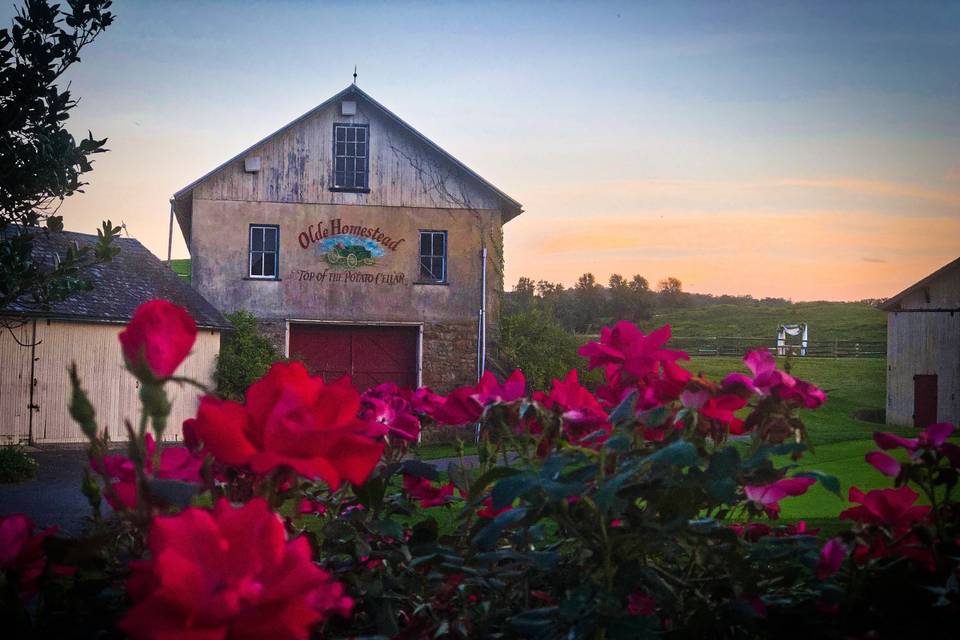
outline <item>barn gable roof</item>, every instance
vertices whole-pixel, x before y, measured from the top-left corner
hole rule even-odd
[[[881,305],[881,309],[885,311],[897,311],[903,299],[915,292],[929,285],[933,282],[956,269],[960,268],[960,258],[957,258],[889,299]]]
[[[231,326],[221,313],[171,269],[134,238],[118,238],[115,242],[121,251],[111,262],[95,265],[82,272],[93,284],[93,290],[74,294],[64,301],[53,304],[49,310],[40,310],[28,305],[13,305],[4,312],[9,315],[95,322],[122,323],[129,321],[140,304],[154,298],[164,298],[185,308],[201,328],[227,329]],[[64,255],[70,245],[93,246],[97,241],[97,236],[73,232],[49,233],[39,232],[34,241],[34,256],[52,264],[55,255]]]
[[[185,230],[189,230],[189,222],[180,218],[179,202],[191,194],[194,188],[230,165],[246,156],[255,149],[272,139],[283,134],[338,101],[352,96],[361,98],[379,111],[389,120],[393,122],[423,144],[449,161],[466,175],[470,177],[502,203],[506,214],[503,221],[508,221],[522,212],[522,205],[504,192],[482,177],[373,98],[353,83],[341,91],[289,123],[246,148],[178,191],[170,198],[176,209],[179,221]]]

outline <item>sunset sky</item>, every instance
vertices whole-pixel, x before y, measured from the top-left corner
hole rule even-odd
[[[103,217],[122,222],[155,253],[165,258],[170,194],[348,85],[356,63],[361,88],[525,206],[525,214],[505,226],[507,287],[521,275],[571,284],[588,269],[605,282],[611,271],[655,280],[676,275],[689,291],[835,300],[890,296],[960,254],[960,3],[590,3],[485,3],[143,2],[115,1],[116,23],[88,50],[69,80],[82,101],[68,124],[73,133],[108,137],[111,152],[98,158],[86,194],[70,199],[62,209],[68,229],[91,232]],[[188,256],[177,230],[173,257]],[[10,0],[0,17],[9,23]]]

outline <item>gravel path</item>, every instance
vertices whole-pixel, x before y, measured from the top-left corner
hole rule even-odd
[[[29,516],[39,528],[56,525],[69,534],[79,534],[85,518],[91,515],[90,508],[80,489],[83,470],[86,465],[86,457],[84,449],[45,449],[31,452],[39,464],[37,475],[34,479],[14,484],[0,484],[0,515],[23,513]]]

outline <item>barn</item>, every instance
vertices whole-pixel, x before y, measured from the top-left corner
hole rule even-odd
[[[349,374],[358,390],[383,382],[430,386],[441,392],[475,381],[497,332],[496,320],[503,286],[503,225],[523,212],[521,206],[353,84],[172,195],[170,229],[176,221],[190,251],[192,285],[222,313],[246,310],[257,318],[260,330],[284,355],[303,361],[312,372],[331,380]]]
[[[960,257],[886,301],[882,307],[887,313],[887,385],[886,418],[888,423],[921,427],[938,422],[960,423]]]
[[[107,429],[111,441],[126,441],[124,420],[136,422],[140,409],[137,380],[126,372],[117,336],[141,303],[153,298],[165,298],[186,308],[200,328],[192,353],[177,372],[210,385],[222,330],[229,327],[223,316],[169,268],[134,238],[121,238],[115,241],[121,252],[109,263],[97,265],[84,272],[94,286],[92,291],[78,293],[48,309],[40,310],[17,304],[4,314],[0,347],[0,442],[41,444],[85,442],[85,438],[68,413],[70,384],[66,368],[75,361],[83,384],[96,410],[99,426]],[[195,388],[167,385],[173,408],[165,439],[180,439],[182,421],[195,415],[199,395]],[[66,232],[39,236],[34,243],[34,256],[64,255],[69,244],[94,245],[97,239],[93,235]]]

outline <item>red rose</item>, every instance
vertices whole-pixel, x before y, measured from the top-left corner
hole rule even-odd
[[[26,599],[35,594],[46,564],[43,546],[45,539],[57,531],[56,527],[48,528],[34,535],[34,527],[32,521],[23,514],[13,514],[8,516],[0,517],[0,571],[13,571],[17,578],[17,585],[21,598]]]
[[[365,482],[381,457],[385,443],[378,436],[382,431],[357,418],[360,398],[347,377],[328,385],[319,377],[311,377],[300,362],[274,364],[268,374],[249,387],[245,405],[208,396],[201,400],[194,430],[206,449],[220,462],[236,466],[249,465],[255,473],[263,473],[285,466],[308,478],[321,478],[335,490],[344,479],[356,484]]]
[[[136,479],[136,468],[132,460],[121,454],[114,454],[90,459],[90,465],[95,472],[109,477],[110,489],[104,492],[104,497],[113,509],[135,509],[138,502]],[[159,467],[154,468],[154,455],[156,448],[156,443],[152,435],[148,433],[145,438],[146,452],[144,468],[147,475],[160,479],[168,479],[194,483],[200,482],[203,458],[184,447],[166,447],[161,451]]]
[[[487,406],[499,403],[509,403],[523,397],[525,392],[525,379],[521,370],[517,369],[501,385],[490,371],[484,372],[476,386],[466,386],[455,389],[435,411],[433,417],[438,423],[448,425],[457,425],[475,422],[481,418]]]
[[[186,310],[166,300],[157,299],[146,302],[138,307],[126,329],[118,335],[128,367],[139,377],[158,380],[170,377],[188,355],[196,339],[197,331],[195,323]]]
[[[450,483],[440,486],[434,486],[429,479],[406,473],[403,474],[403,488],[405,493],[413,500],[419,500],[421,508],[429,508],[445,504],[448,497],[452,497],[454,492],[454,485]]]
[[[270,511],[264,499],[256,498],[242,507],[234,508],[225,500],[220,500],[211,511],[190,507],[176,516],[155,518],[148,539],[151,559],[132,563],[128,590],[135,604],[118,626],[134,639],[212,638],[308,638],[311,626],[333,613],[347,615],[352,607],[352,599],[343,595],[343,586],[312,562],[309,544],[303,536],[288,541],[282,520]]]

